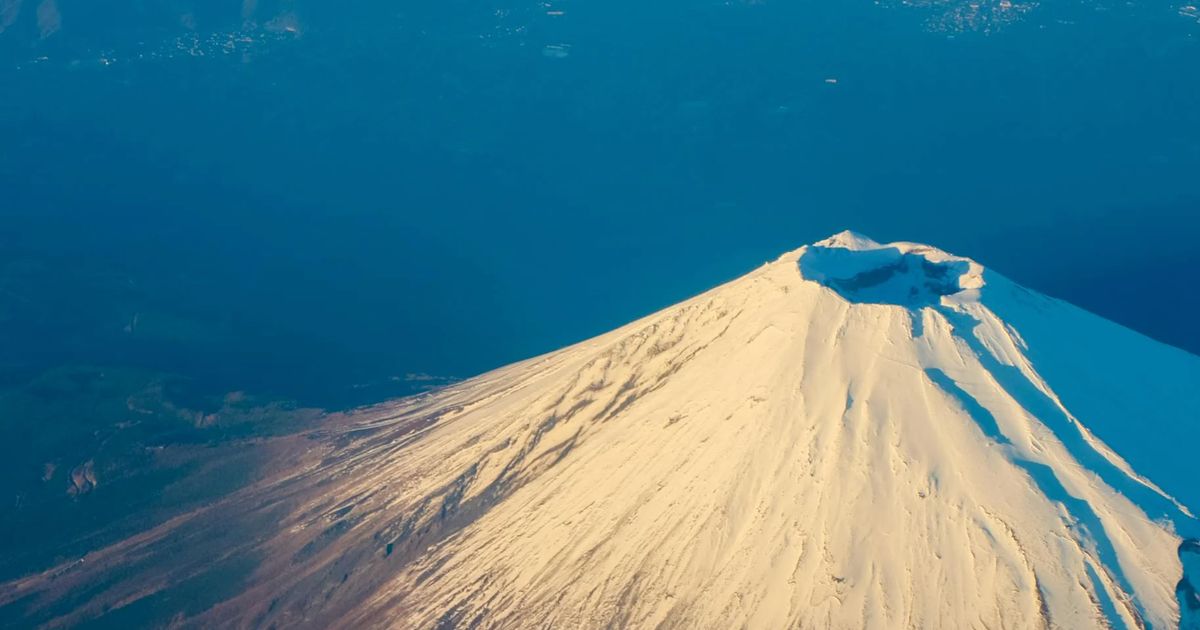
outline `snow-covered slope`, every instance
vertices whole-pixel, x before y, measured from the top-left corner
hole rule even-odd
[[[1021,287],[969,260],[908,242],[883,245],[845,232],[788,254],[733,282],[600,337],[429,394],[364,411],[355,425],[313,439],[313,456],[274,480],[75,563],[7,586],[0,598],[55,612],[62,624],[131,606],[231,558],[253,558],[255,568],[233,597],[209,610],[184,609],[180,616],[203,625],[514,628],[1137,628],[1199,627],[1200,529],[1187,507],[1200,505],[1194,432],[1200,403],[1200,360]]]

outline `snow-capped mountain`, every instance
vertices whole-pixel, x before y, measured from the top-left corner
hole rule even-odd
[[[1022,287],[966,258],[912,243],[881,244],[844,232],[791,253],[723,286],[599,337],[421,396],[364,410],[350,424],[307,439],[307,453],[262,484],[86,558],[10,585],[0,598],[62,608],[61,625],[137,606],[217,565],[247,563],[242,581],[210,609],[182,606],[177,620],[201,625],[438,628],[1200,628],[1200,528],[1188,507],[1200,506],[1195,437],[1200,404],[1200,359]]]

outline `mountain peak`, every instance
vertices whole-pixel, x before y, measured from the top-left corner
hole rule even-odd
[[[795,251],[745,276],[596,338],[429,393],[368,408],[305,438],[305,460],[279,463],[280,475],[152,531],[0,589],[0,604],[26,605],[50,625],[67,626],[133,604],[170,600],[202,579],[227,581],[228,564],[209,566],[213,557],[255,567],[226,601],[187,620],[199,626],[479,627],[833,628],[960,627],[1169,628],[1197,629],[1200,525],[1186,507],[1200,505],[1195,475],[1195,409],[1200,408],[1200,360],[1021,287],[967,259],[912,242],[881,244],[849,231]]]
[[[880,244],[866,236],[851,230],[843,230],[813,244],[815,246],[833,248],[842,248],[854,250],[872,249],[880,247]]]
[[[803,277],[828,287],[850,302],[888,304],[912,307],[940,304],[943,298],[977,299],[977,290],[984,286],[983,268],[972,260],[952,255],[930,246],[904,242],[881,244],[863,235],[846,230],[799,250],[797,261]]]

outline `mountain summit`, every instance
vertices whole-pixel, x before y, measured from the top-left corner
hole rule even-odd
[[[238,587],[209,609],[179,609],[178,622],[254,627],[549,628],[1158,628],[1199,628],[1200,528],[1188,507],[1200,506],[1194,426],[1200,403],[1200,359],[1017,285],[969,259],[914,243],[883,244],[847,231],[790,253],[732,282],[599,337],[427,394],[362,410],[348,424],[311,436],[309,453],[266,482],[74,563],[4,586],[0,603],[21,602],[32,615],[63,625],[157,601],[234,560],[248,563]]]

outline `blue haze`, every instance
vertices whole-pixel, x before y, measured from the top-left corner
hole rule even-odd
[[[0,38],[0,367],[12,383],[60,363],[135,364],[192,376],[218,389],[249,389],[337,407],[392,393],[388,388],[353,388],[409,373],[466,376],[586,338],[737,276],[780,253],[848,227],[880,240],[918,240],[973,257],[1016,280],[1194,353],[1200,352],[1200,293],[1200,24],[1170,3],[1043,3],[1011,23],[961,23],[938,17],[963,6],[947,1],[926,9],[897,3],[784,1],[550,2],[260,2],[244,22],[239,2],[112,6],[60,0],[61,24],[43,37],[30,0]]]

